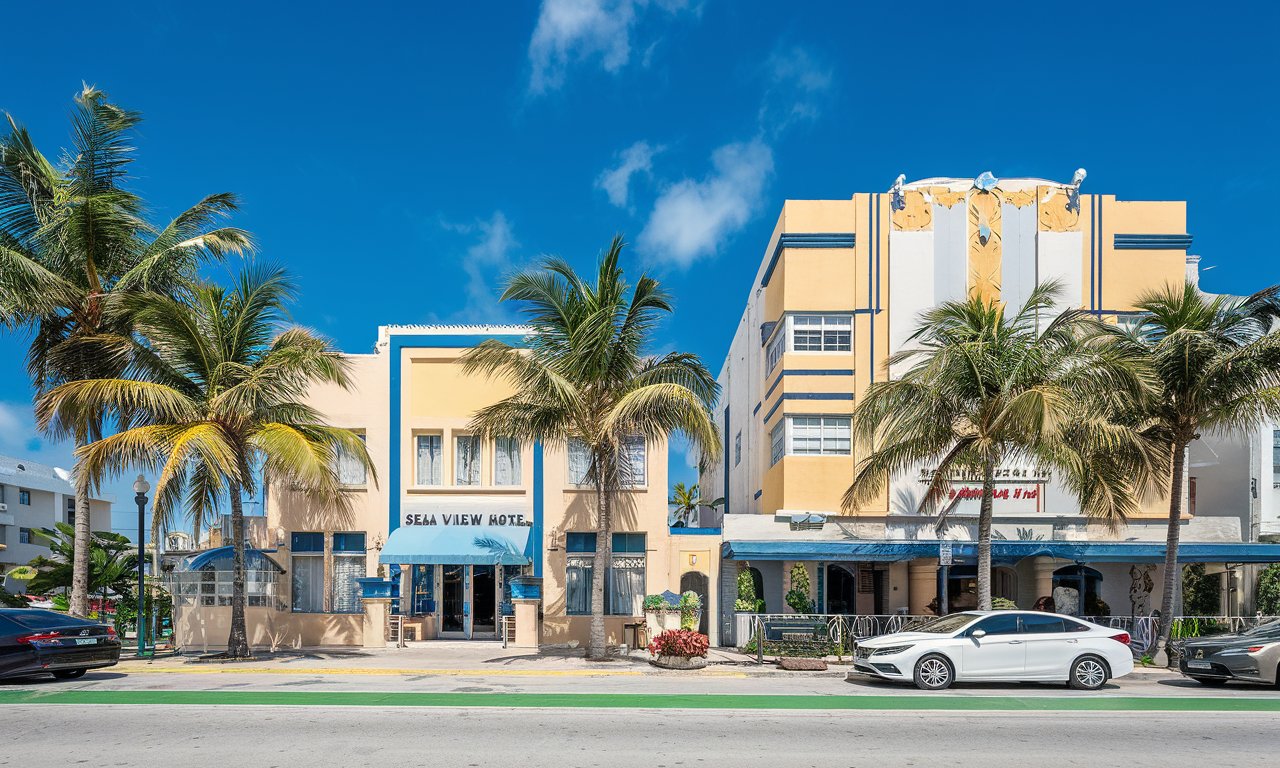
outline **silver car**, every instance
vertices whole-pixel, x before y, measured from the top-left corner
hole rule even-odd
[[[1179,667],[1183,674],[1206,686],[1219,686],[1233,680],[1275,685],[1280,677],[1280,619],[1238,634],[1224,635],[1187,640]]]

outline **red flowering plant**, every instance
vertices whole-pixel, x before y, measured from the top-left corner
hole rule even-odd
[[[663,631],[649,644],[648,649],[652,656],[666,656],[684,658],[705,657],[709,647],[709,637],[694,630],[681,629]]]

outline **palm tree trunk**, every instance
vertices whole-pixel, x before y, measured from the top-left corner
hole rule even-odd
[[[250,656],[250,648],[247,640],[246,617],[245,533],[245,525],[241,489],[238,482],[232,481],[230,487],[233,551],[232,611],[229,637],[227,643],[227,656],[233,658],[245,658]]]
[[[982,492],[978,525],[978,557],[977,570],[978,610],[992,610],[991,581],[991,536],[993,509],[995,462],[989,460],[984,468]]]
[[[88,616],[89,590],[90,536],[90,488],[87,475],[77,469],[75,476],[75,500],[76,512],[74,530],[72,566],[72,587],[69,603],[69,613],[74,616],[83,617]],[[77,450],[84,444],[80,441],[75,441]]]
[[[1186,443],[1182,441],[1174,441],[1172,448],[1173,452],[1170,485],[1170,498],[1163,585],[1158,638],[1153,660],[1158,664],[1171,664],[1172,660],[1167,653],[1167,646],[1171,636],[1176,592],[1181,571],[1177,563],[1183,499],[1182,494],[1182,477],[1185,465]]]
[[[593,556],[591,606],[591,620],[587,658],[599,659],[607,657],[607,640],[605,624],[605,591],[611,547],[611,521],[608,495],[601,480],[597,480],[595,485],[598,515],[598,525],[595,551]]]

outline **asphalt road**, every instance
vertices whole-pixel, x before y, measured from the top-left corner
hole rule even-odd
[[[1279,717],[1275,714],[1015,713],[879,713],[512,709],[460,709],[39,705],[5,707],[6,734],[0,753],[0,766],[66,766],[83,760],[93,765],[215,767],[242,766],[494,766],[530,768],[716,766],[786,768],[793,766],[985,766],[1167,766],[1171,763],[1221,766],[1273,766]]]

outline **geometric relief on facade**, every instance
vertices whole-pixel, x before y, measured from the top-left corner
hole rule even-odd
[[[1000,295],[1002,225],[1000,196],[991,192],[973,190],[969,199],[968,218],[968,295],[990,300],[998,299]]]
[[[916,190],[909,190],[901,193],[901,206],[892,211],[892,225],[895,230],[904,231],[924,231],[932,229],[932,207],[923,192]]]
[[[1037,186],[1036,193],[1038,208],[1039,231],[1061,232],[1080,231],[1079,203],[1073,203],[1072,196],[1067,190],[1056,186]]]

